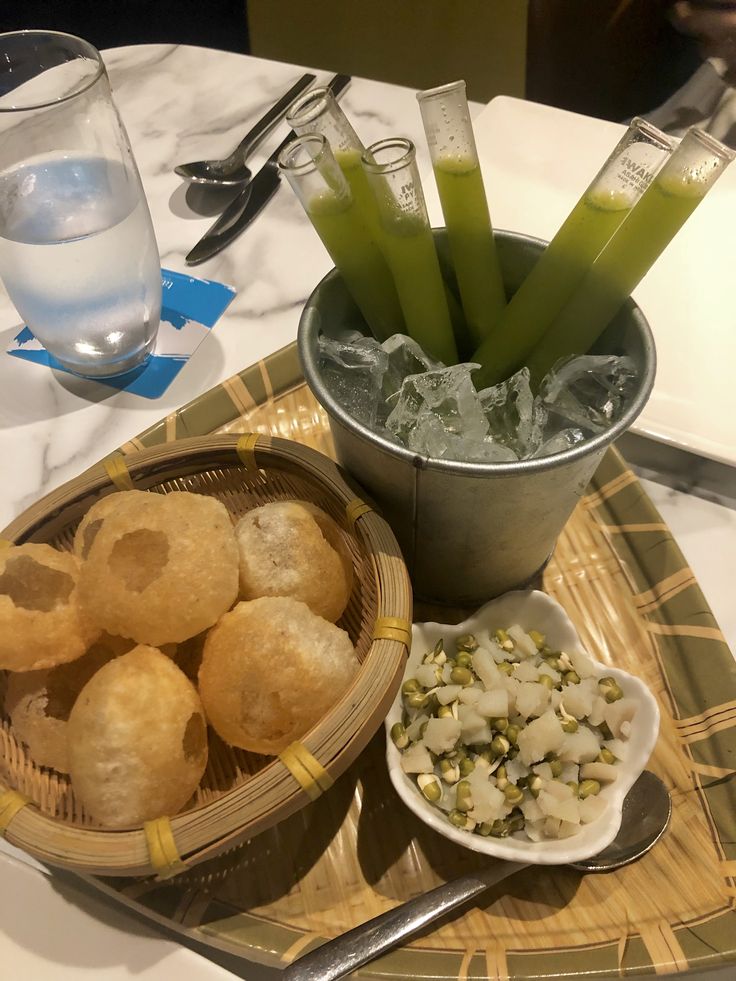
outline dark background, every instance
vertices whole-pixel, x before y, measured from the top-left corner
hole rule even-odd
[[[702,63],[695,40],[678,32],[671,24],[668,13],[672,0],[530,0],[528,13],[526,95],[529,100],[615,121],[621,121],[652,110],[665,101],[688,80]]]
[[[99,49],[138,43],[183,43],[245,53],[249,52],[246,0],[0,0],[0,32],[34,28],[60,31],[81,36]]]
[[[692,75],[700,63],[696,42],[674,30],[667,14],[673,0],[529,0],[526,60],[526,95],[527,99],[618,122],[649,111],[661,104]],[[146,42],[184,43],[305,63],[303,34],[275,55],[254,32],[252,43],[248,32],[247,0],[0,0],[0,32],[34,27],[78,34],[100,49]],[[359,22],[371,18],[371,0],[341,0],[332,15],[343,20],[351,46],[365,44]],[[288,17],[289,4],[317,4],[316,14],[323,0],[291,0],[279,3],[258,5],[261,28],[263,16],[277,37],[284,35],[282,17]],[[342,45],[343,70],[353,72],[357,56],[350,57],[350,44]],[[318,68],[337,68],[338,53],[322,53]],[[484,59],[493,59],[495,38],[489,35],[482,49]],[[371,77],[383,77],[377,67],[374,75],[368,61],[361,72]],[[422,16],[432,18],[433,3],[428,3]],[[402,79],[402,83],[422,87],[416,79]],[[429,44],[445,43],[440,37]],[[432,63],[432,51],[427,51],[427,59]],[[443,0],[449,5],[462,0]]]

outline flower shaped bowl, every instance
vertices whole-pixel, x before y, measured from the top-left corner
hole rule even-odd
[[[624,798],[646,765],[657,739],[659,728],[659,710],[655,698],[641,680],[624,671],[596,661],[583,647],[572,623],[562,607],[548,595],[539,591],[513,591],[489,602],[464,622],[454,625],[431,622],[414,624],[412,644],[405,676],[410,678],[426,653],[441,637],[450,648],[455,639],[463,634],[471,633],[479,637],[517,623],[526,631],[534,629],[545,635],[550,646],[555,649],[585,653],[602,675],[613,676],[627,695],[637,703],[636,713],[632,721],[626,759],[617,764],[618,778],[602,788],[600,796],[609,805],[600,817],[588,824],[582,825],[578,833],[566,838],[532,842],[522,832],[507,838],[483,837],[454,827],[440,810],[424,799],[412,778],[405,774],[401,766],[401,754],[390,738],[391,726],[402,718],[401,691],[397,694],[385,722],[387,734],[387,760],[390,778],[401,799],[421,820],[440,834],[459,845],[490,856],[519,863],[556,865],[585,860],[603,850],[615,837],[620,826]]]

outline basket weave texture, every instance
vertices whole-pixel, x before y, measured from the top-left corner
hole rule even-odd
[[[290,758],[260,756],[230,747],[210,731],[210,754],[206,774],[187,808],[153,830],[164,834],[164,857],[157,856],[150,827],[110,832],[99,827],[85,814],[66,776],[36,765],[4,716],[0,721],[0,804],[19,800],[7,791],[16,791],[32,801],[14,814],[5,831],[8,840],[46,862],[84,873],[133,876],[170,873],[198,863],[256,835],[298,810],[335,781],[361,752],[382,721],[398,687],[407,655],[400,624],[411,625],[411,587],[398,546],[386,522],[361,502],[359,492],[349,486],[335,464],[320,453],[289,440],[267,436],[215,435],[179,441],[172,445],[146,449],[102,463],[37,502],[0,534],[10,542],[43,542],[69,550],[76,527],[84,513],[100,497],[126,486],[159,493],[181,490],[212,495],[221,501],[235,520],[253,507],[279,499],[308,499],[332,516],[341,528],[353,558],[354,584],[349,604],[339,623],[349,634],[362,665],[352,685],[330,712],[302,739],[303,757],[319,775],[315,782],[299,780],[299,765]]]

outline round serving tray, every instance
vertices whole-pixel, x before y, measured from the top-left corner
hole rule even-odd
[[[564,868],[530,868],[485,894],[477,906],[436,926],[404,947],[363,968],[356,976],[384,981],[403,979],[521,981],[536,979],[608,979],[711,969],[736,960],[736,666],[694,577],[667,528],[635,477],[615,451],[609,451],[562,535],[540,585],[565,607],[586,647],[601,661],[622,667],[644,679],[660,702],[661,734],[650,764],[673,794],[673,822],[663,840],[637,864],[603,876],[583,875]],[[283,966],[308,949],[425,890],[489,861],[434,834],[404,807],[390,785],[385,766],[383,736],[380,732],[331,790],[315,802],[234,851],[168,882],[90,879],[95,887],[195,940],[272,966]],[[302,382],[293,345],[242,372],[124,447],[126,451],[216,429],[284,434],[330,453],[330,436],[325,417]],[[447,619],[447,612],[423,608],[414,612],[417,619]]]

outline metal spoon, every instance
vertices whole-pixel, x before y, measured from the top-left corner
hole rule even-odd
[[[286,112],[295,98],[315,81],[316,75],[305,73],[252,128],[229,156],[221,160],[203,160],[182,164],[175,167],[175,172],[180,176],[196,184],[223,187],[234,187],[249,181],[251,177],[251,171],[244,161]]]
[[[383,914],[326,943],[295,961],[282,972],[282,981],[336,981],[404,942],[437,919],[481,894],[490,887],[530,865],[500,861],[487,869],[479,871],[442,885]],[[632,787],[624,801],[621,827],[614,841],[595,857],[583,862],[571,863],[571,867],[584,872],[607,872],[633,862],[651,849],[667,828],[671,813],[671,802],[668,791],[659,778],[645,770]]]

